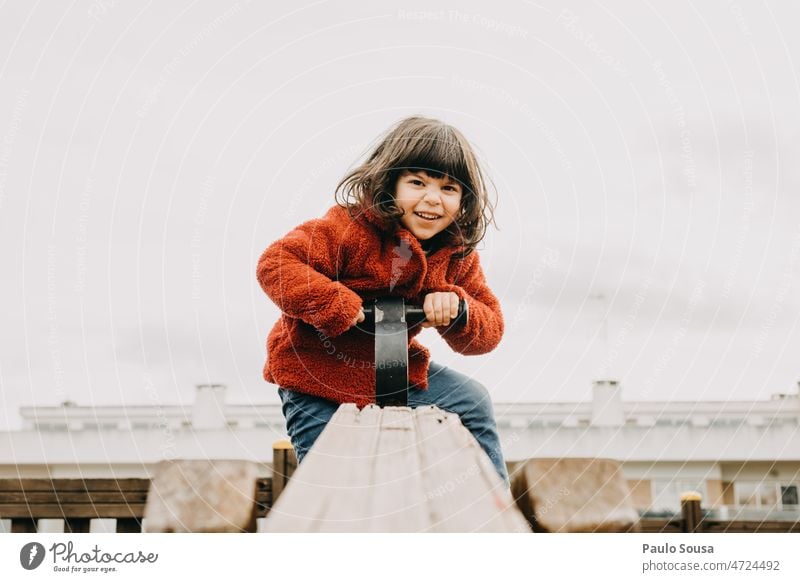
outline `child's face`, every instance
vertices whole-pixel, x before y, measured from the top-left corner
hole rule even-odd
[[[455,220],[459,212],[462,194],[462,187],[458,182],[446,176],[435,178],[420,170],[404,171],[398,178],[395,188],[395,202],[404,213],[400,219],[402,224],[420,240],[427,240],[444,230]]]

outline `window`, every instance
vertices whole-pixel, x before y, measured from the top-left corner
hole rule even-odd
[[[789,506],[798,506],[798,490],[796,485],[790,485],[788,486],[781,486],[781,502],[784,507]]]
[[[736,482],[735,486],[736,494],[736,504],[743,507],[745,506],[758,507],[758,483],[750,482]]]
[[[760,506],[763,509],[778,509],[778,488],[776,483],[762,483],[759,488]]]
[[[798,504],[798,493],[796,485],[783,486],[774,481],[755,482],[740,481],[735,483],[735,494],[736,504],[741,507],[759,508],[766,510],[775,510],[783,508],[791,508]]]

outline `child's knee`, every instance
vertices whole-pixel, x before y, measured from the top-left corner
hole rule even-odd
[[[472,410],[470,411],[474,414],[486,417],[493,417],[493,411],[490,394],[487,388],[479,381],[472,379],[463,385],[463,388],[467,394]]]
[[[483,402],[490,402],[490,395],[488,390],[484,384],[474,379],[470,379],[470,380],[467,384],[470,393],[473,400]]]

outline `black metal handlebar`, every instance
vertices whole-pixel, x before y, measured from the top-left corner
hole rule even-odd
[[[374,331],[375,351],[375,373],[376,403],[380,406],[407,406],[408,398],[408,327],[420,324],[427,319],[422,307],[417,305],[406,305],[402,298],[388,297],[365,302],[363,306],[365,321],[358,326]],[[457,316],[451,320],[449,327],[457,329],[467,325],[469,316],[467,302],[460,298]]]
[[[403,320],[409,327],[418,325],[426,321],[427,317],[422,306],[411,304],[404,304]],[[458,313],[455,318],[452,318],[449,325],[455,328],[459,328],[468,325],[468,307],[465,299],[459,299]],[[384,301],[397,298],[387,298],[383,299],[377,299],[367,302],[363,305],[363,309],[365,316],[364,324],[368,326],[374,325],[375,321],[376,305],[377,301]]]

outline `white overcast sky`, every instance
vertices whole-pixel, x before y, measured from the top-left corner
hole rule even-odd
[[[794,390],[800,376],[799,283],[800,273],[800,38],[796,32],[800,9],[796,2],[721,1],[629,2],[363,2],[265,3],[10,0],[0,10],[0,427],[17,427],[20,405],[189,403],[199,382],[226,383],[230,402],[276,402],[275,388],[261,380],[265,337],[279,314],[255,282],[254,267],[261,250],[303,220],[321,215],[333,202],[334,185],[377,135],[401,117],[420,113],[453,122],[476,145],[498,188],[497,224],[480,251],[490,283],[504,306],[508,330],[500,347],[489,355],[467,358],[452,353],[430,329],[421,336],[439,361],[475,375],[490,387],[496,401],[588,399],[593,377],[619,378],[625,399],[754,399]]]

